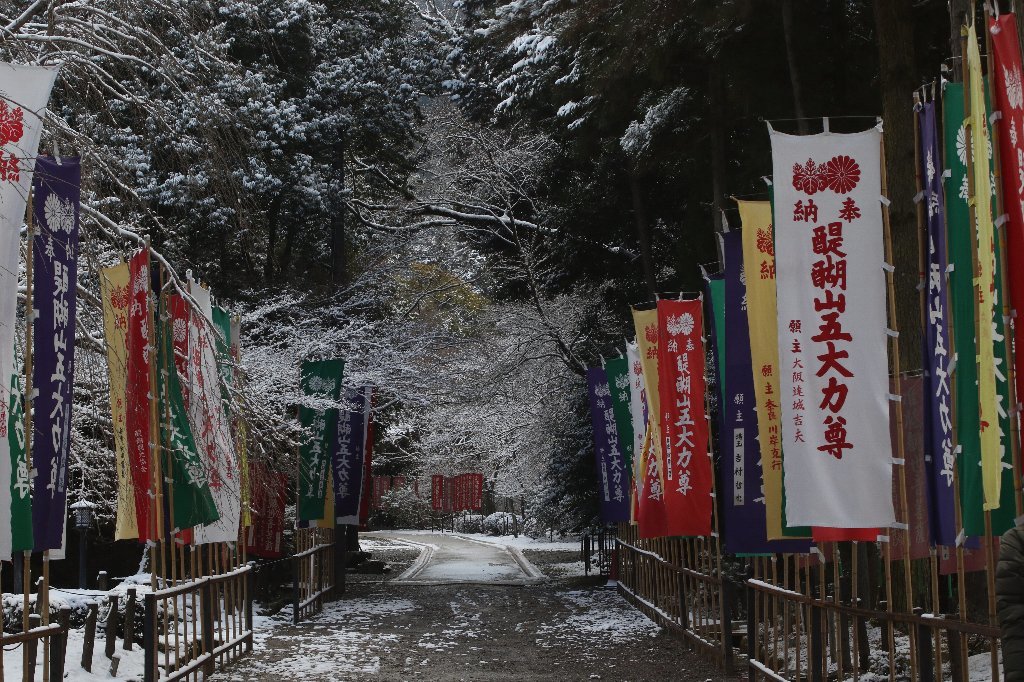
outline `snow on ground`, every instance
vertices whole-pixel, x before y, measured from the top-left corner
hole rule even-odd
[[[142,680],[144,668],[144,653],[142,647],[138,645],[134,646],[132,651],[125,651],[122,647],[123,642],[119,640],[115,655],[120,656],[120,660],[117,675],[113,677],[109,675],[110,661],[104,654],[104,642],[102,631],[99,627],[94,647],[92,672],[86,672],[81,666],[84,637],[84,631],[80,629],[69,630],[67,649],[65,660],[65,682],[94,682],[98,680]],[[6,680],[22,680],[23,656],[21,645],[11,650],[3,650],[3,671]],[[42,654],[41,644],[37,650],[37,677],[41,676]]]
[[[372,540],[380,533],[387,534],[393,533],[405,536],[461,537],[471,540],[504,547],[514,547],[520,549],[562,551],[580,551],[580,543],[578,539],[572,538],[559,538],[551,541],[547,537],[533,538],[523,535],[517,536],[495,536],[479,533],[445,533],[429,530],[397,530],[395,531],[377,531],[360,534],[360,543],[366,542],[364,538]]]
[[[644,637],[654,637],[663,629],[624,601],[616,591],[611,589],[560,592],[556,595],[572,612],[566,617],[560,617],[541,624],[537,631],[537,645],[547,647],[598,644],[615,644],[634,641]]]

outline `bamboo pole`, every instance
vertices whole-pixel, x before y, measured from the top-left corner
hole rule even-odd
[[[27,204],[27,214],[26,218],[27,230],[26,265],[27,284],[26,297],[26,324],[24,361],[25,369],[25,407],[24,411],[25,429],[25,446],[27,466],[32,470],[32,389],[33,303],[32,299],[33,289],[33,249],[34,231],[33,208],[33,194],[30,188]],[[23,613],[22,620],[23,632],[28,632],[30,628],[31,552],[26,550],[23,554]],[[29,682],[29,647],[23,644],[23,681]]]
[[[903,554],[902,558],[904,569],[904,588],[906,592],[906,613],[913,613],[913,599],[910,520],[906,481],[906,460],[902,398],[901,359],[898,338],[898,321],[895,297],[894,271],[888,267],[886,274],[888,312],[890,329],[897,334],[889,337],[892,359],[892,370],[895,395],[899,397],[894,406],[897,436],[896,441],[897,450],[896,457],[900,462],[898,471],[899,510],[904,528],[889,530],[904,533]],[[888,204],[883,204],[882,211],[886,261],[892,265],[894,259],[891,227]],[[918,668],[915,627],[908,627],[910,645],[911,681],[916,681]],[[884,137],[881,146],[881,183],[883,196],[888,196],[885,146]],[[890,676],[894,676],[894,670],[890,665]],[[890,639],[892,639],[893,626],[890,626]],[[886,543],[887,552],[891,551]],[[894,654],[891,648],[890,657]]]

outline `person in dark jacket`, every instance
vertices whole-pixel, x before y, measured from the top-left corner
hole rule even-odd
[[[1005,682],[1024,682],[1024,528],[1016,527],[1006,532],[1001,539],[996,578],[996,588],[998,616],[1001,633],[1004,675]]]

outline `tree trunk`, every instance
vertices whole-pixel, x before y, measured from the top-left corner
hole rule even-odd
[[[283,193],[278,193],[273,199],[268,209],[267,225],[268,229],[268,239],[264,269],[264,279],[267,284],[271,284],[275,274],[275,262],[277,243],[277,238],[280,222],[280,213],[283,202]]]
[[[917,292],[919,265],[916,207],[913,198],[916,193],[913,113],[910,96],[916,86],[913,25],[913,0],[876,0],[874,8],[882,91],[882,105],[886,138],[893,141],[885,146],[887,181],[886,193],[891,202],[888,208],[895,269],[896,323],[900,332],[899,345],[902,371],[920,369],[922,360],[921,353],[920,297]]]
[[[792,0],[783,0],[781,7],[783,33],[785,42],[789,74],[794,104],[794,114],[797,119],[798,130],[800,134],[808,134],[808,129],[802,102],[801,86],[798,69],[798,62],[795,52],[793,41],[792,12]]]
[[[710,122],[711,126],[711,167],[713,224],[716,233],[720,234],[725,230],[723,215],[726,181],[726,129],[725,112],[729,110],[725,103],[724,77],[716,61],[711,63],[709,71],[709,90],[711,110]],[[720,252],[720,260],[724,261]]]
[[[640,253],[645,281],[649,294],[653,298],[657,291],[657,283],[655,275],[652,253],[648,219],[644,202],[641,192],[640,182],[635,173],[629,172],[629,179],[634,217],[640,249]]]
[[[345,212],[346,208],[344,195],[345,179],[344,136],[340,132],[340,138],[336,148],[336,158],[335,163],[339,176],[340,189],[331,202],[333,208],[331,218],[331,282],[337,286],[343,285],[347,279],[347,256],[345,226]]]

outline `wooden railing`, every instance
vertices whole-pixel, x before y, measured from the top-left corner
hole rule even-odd
[[[321,611],[324,603],[334,590],[335,565],[334,529],[307,528],[296,530],[295,537],[296,553],[292,556],[293,568],[293,622],[297,623]]]
[[[731,588],[721,577],[717,538],[661,538],[645,540],[638,538],[635,526],[620,525],[616,546],[618,567],[618,587],[623,596],[654,621],[679,634],[694,648],[713,660],[730,673],[734,666],[733,625],[728,616],[731,612]]]
[[[226,573],[197,578],[146,594],[143,637],[145,652],[144,681],[150,682],[186,679],[201,680],[212,674],[218,666],[224,667],[253,649],[252,572],[251,564]]]

